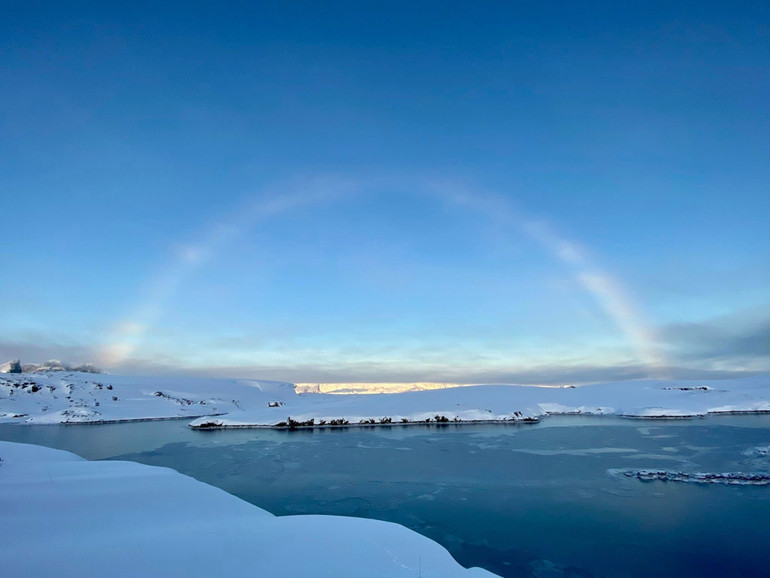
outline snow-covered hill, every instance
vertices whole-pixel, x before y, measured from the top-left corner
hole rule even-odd
[[[192,427],[240,427],[252,425],[275,425],[277,419],[296,428],[312,421],[313,426],[344,422],[351,424],[374,425],[383,423],[510,422],[535,421],[545,415],[568,414],[616,415],[634,417],[694,417],[717,413],[770,412],[770,375],[746,379],[711,381],[678,381],[644,380],[561,388],[506,385],[480,385],[437,390],[374,395],[351,395],[305,394],[288,399],[280,409],[263,407],[215,418],[201,418],[192,422]]]
[[[0,422],[11,422],[45,424],[58,423],[92,423],[205,416],[255,409],[296,397],[292,384],[280,382],[247,380],[135,377],[73,372],[29,373],[0,375]]]
[[[506,385],[484,385],[390,394],[361,395],[297,394],[290,383],[252,380],[135,377],[63,372],[25,374],[6,374],[0,377],[0,422],[35,423],[93,423],[147,419],[191,418],[193,427],[326,427],[338,425],[365,425],[464,422],[528,422],[552,414],[584,414],[641,417],[693,417],[716,413],[770,412],[770,376],[714,381],[681,381],[645,380],[562,388]]]
[[[16,359],[0,364],[0,373],[20,373],[65,371],[89,373],[95,373],[99,374],[103,373],[100,369],[89,363],[79,364],[69,364],[56,359],[49,360],[42,363],[30,363],[22,365],[20,360]]]
[[[442,546],[400,525],[368,519],[313,515],[277,517],[230,494],[168,469],[127,462],[89,462],[70,453],[31,445],[0,442],[0,509],[6,531],[0,543],[3,576],[26,577],[78,576],[83,577],[156,577],[183,576],[187,578],[275,576],[331,578],[357,577],[492,578],[492,574],[479,568],[464,570]]]

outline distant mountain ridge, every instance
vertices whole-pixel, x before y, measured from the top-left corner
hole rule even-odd
[[[39,364],[33,363],[22,365],[20,360],[16,359],[0,364],[0,373],[30,373],[44,371],[72,371],[76,372],[100,374],[105,372],[90,363],[80,364],[69,364],[56,359],[52,359]]]

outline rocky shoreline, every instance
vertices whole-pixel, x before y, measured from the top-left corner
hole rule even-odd
[[[611,473],[629,478],[633,478],[645,482],[657,481],[705,484],[766,486],[770,484],[770,472],[747,473],[743,472],[709,473],[700,472],[696,473],[689,473],[673,471],[640,469],[636,470],[616,470]]]

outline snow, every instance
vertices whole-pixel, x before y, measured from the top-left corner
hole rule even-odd
[[[394,394],[355,395],[303,394],[289,399],[279,408],[258,408],[249,411],[233,412],[221,417],[195,420],[190,424],[194,427],[203,425],[227,427],[270,426],[290,419],[300,423],[312,420],[316,426],[322,421],[343,419],[354,425],[373,420],[375,424],[389,419],[391,423],[435,421],[437,416],[450,422],[524,422],[558,414],[610,415],[645,418],[677,418],[700,417],[713,413],[731,413],[770,412],[770,375],[753,378],[711,381],[705,390],[700,381],[643,380],[572,387],[547,387],[504,385],[484,385]]]
[[[295,383],[295,390],[299,393],[319,393],[354,394],[400,393],[408,391],[415,391],[441,389],[452,387],[461,387],[473,384],[458,384],[442,382],[369,382],[363,383],[347,382],[345,383]]]
[[[352,394],[296,393],[292,383],[252,380],[134,377],[68,372],[8,374],[0,375],[0,422],[31,423],[97,423],[146,419],[190,418],[192,426],[239,427],[269,427],[281,423],[313,421],[314,427],[340,420],[358,426],[361,422],[398,424],[430,421],[467,422],[525,422],[556,414],[610,415],[644,418],[692,418],[717,413],[770,412],[770,375],[739,379],[703,381],[643,380],[570,387],[547,387],[512,385],[481,385],[387,394],[356,395]]]
[[[127,462],[89,462],[70,453],[31,445],[0,441],[0,510],[3,514],[4,534],[0,549],[4,576],[112,576],[165,576],[208,577],[215,575],[233,576],[394,577],[493,577],[491,573],[478,568],[463,569],[442,546],[398,524],[365,519],[330,516],[299,516],[277,517],[218,489],[168,469]]]
[[[73,372],[48,372],[44,373],[6,374],[0,376],[0,422],[14,422],[36,424],[75,423],[101,423],[115,421],[180,418],[214,415],[265,406],[270,402],[296,397],[292,384],[272,381],[216,379],[135,377]]]

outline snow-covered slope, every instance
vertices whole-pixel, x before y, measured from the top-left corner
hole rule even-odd
[[[492,577],[492,573],[479,569],[463,569],[442,546],[398,524],[365,519],[322,516],[276,517],[225,492],[171,470],[126,462],[89,462],[70,453],[31,445],[0,442],[0,510],[6,530],[0,543],[3,576],[26,577],[88,576],[143,577],[279,576],[328,578],[349,577]]]
[[[26,423],[95,423],[110,421],[204,416],[191,422],[194,427],[302,426],[359,425],[413,423],[417,422],[534,421],[545,415],[572,413],[642,417],[691,417],[723,412],[770,412],[770,376],[714,381],[681,381],[645,380],[562,388],[506,385],[481,385],[426,391],[368,395],[296,394],[291,383],[245,380],[133,377],[60,372],[47,374],[0,375],[0,421]]]
[[[251,410],[296,397],[292,384],[280,382],[245,380],[133,377],[71,372],[53,372],[51,373],[5,374],[0,377],[0,422],[43,423],[98,423],[108,421],[122,421],[204,416],[244,410]]]
[[[482,385],[438,390],[376,395],[303,394],[289,399],[279,408],[259,407],[252,411],[233,412],[219,418],[201,418],[192,422],[192,427],[241,427],[251,425],[271,425],[291,419],[296,425],[313,421],[313,425],[336,423],[343,419],[351,425],[363,422],[386,423],[495,421],[530,421],[549,414],[585,414],[642,417],[692,417],[721,412],[770,412],[770,375],[746,379],[711,381],[674,381],[646,380],[561,388],[528,386]]]

